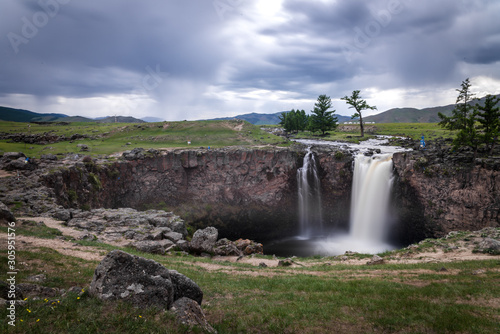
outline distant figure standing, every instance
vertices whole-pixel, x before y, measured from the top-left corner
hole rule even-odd
[[[420,143],[420,147],[421,149],[425,149],[426,143],[425,145],[424,135],[422,135],[421,138]]]

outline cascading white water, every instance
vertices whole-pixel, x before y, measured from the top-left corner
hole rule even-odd
[[[375,155],[371,158],[360,154],[355,157],[353,180],[351,210],[350,235],[353,239],[370,241],[371,242],[385,242],[387,237],[388,229],[388,224],[390,221],[389,212],[389,207],[390,193],[393,179],[392,172],[392,154]]]
[[[308,145],[319,145],[342,146],[360,153],[355,158],[352,191],[351,215],[349,231],[344,232],[338,229],[323,229],[321,211],[321,192],[316,193],[312,189],[320,190],[320,185],[317,170],[317,163],[314,156],[309,148],[304,159],[304,166],[298,171],[299,203],[299,216],[301,231],[301,235],[295,238],[283,239],[271,245],[270,249],[283,256],[296,255],[304,256],[317,255],[339,255],[349,251],[374,254],[397,248],[388,242],[388,231],[393,220],[390,214],[390,194],[393,180],[392,169],[392,154],[407,149],[390,146],[385,146],[387,139],[382,140],[373,140],[365,142],[361,145],[304,140],[296,140]],[[362,154],[375,149],[380,150],[384,153],[368,157]]]
[[[303,167],[298,170],[297,175],[299,204],[299,220],[301,230],[299,235],[303,238],[309,238],[315,235],[321,235],[323,229],[322,222],[321,186],[318,174],[317,162],[314,154],[309,147],[303,160]]]

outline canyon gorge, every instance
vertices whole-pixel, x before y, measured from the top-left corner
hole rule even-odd
[[[301,234],[298,190],[301,184],[296,174],[304,163],[307,148],[302,145],[295,145],[290,148],[228,148],[212,150],[202,149],[159,151],[138,149],[125,153],[121,159],[100,161],[89,159],[61,168],[57,168],[41,177],[43,184],[52,189],[58,204],[68,208],[112,208],[129,207],[139,209],[158,208],[175,212],[194,228],[217,227],[221,236],[234,239],[242,237],[262,241],[276,239]],[[433,150],[394,153],[392,191],[388,210],[390,218],[389,238],[398,245],[406,245],[430,237],[440,237],[453,230],[478,230],[485,227],[499,227],[500,197],[500,182],[498,165],[485,163],[480,159],[466,163],[457,161]],[[317,162],[317,174],[321,188],[322,228],[328,233],[339,230],[348,230],[349,226],[354,167],[352,151],[334,147],[314,146],[310,149]]]

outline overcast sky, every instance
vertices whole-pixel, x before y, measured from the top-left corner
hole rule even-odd
[[[0,0],[0,105],[46,113],[52,112],[93,117],[112,115],[151,116],[167,120],[190,120],[229,116],[252,112],[273,113],[294,108],[310,111],[319,95],[325,94],[331,97],[338,114],[348,115],[352,113],[340,98],[361,89],[361,96],[381,111],[396,107],[427,107],[454,103],[462,80],[470,77],[473,91],[479,96],[500,93],[500,1],[494,0],[179,0],[32,0]]]

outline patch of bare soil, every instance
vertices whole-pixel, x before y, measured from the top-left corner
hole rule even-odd
[[[13,176],[17,175],[13,172],[6,171],[2,169],[0,169],[0,178],[8,177]]]
[[[68,227],[63,225],[63,222],[49,217],[18,217],[20,218],[16,218],[20,221],[30,221],[43,222],[47,227],[52,228],[58,229],[64,236],[68,236],[73,238],[78,239],[84,235],[84,233],[75,229]]]
[[[471,248],[459,248],[459,249],[451,251],[446,252],[441,249],[437,249],[435,252],[429,252],[415,253],[410,255],[402,256],[393,260],[386,261],[389,263],[400,263],[404,264],[423,263],[442,263],[458,261],[481,260],[486,260],[494,258],[492,255],[481,253],[473,253]]]
[[[93,247],[83,246],[76,244],[72,242],[58,239],[45,239],[28,236],[18,235],[16,237],[16,245],[18,250],[28,250],[32,251],[37,248],[44,247],[52,249],[62,254],[92,261],[99,261],[103,259],[105,254],[102,254],[103,251],[97,250]],[[7,245],[7,234],[2,233],[0,236],[0,243]]]
[[[233,122],[228,121],[226,122],[222,122],[223,126],[235,131],[239,131],[238,132],[242,131],[244,123],[243,121],[239,122],[237,122],[231,121]]]

